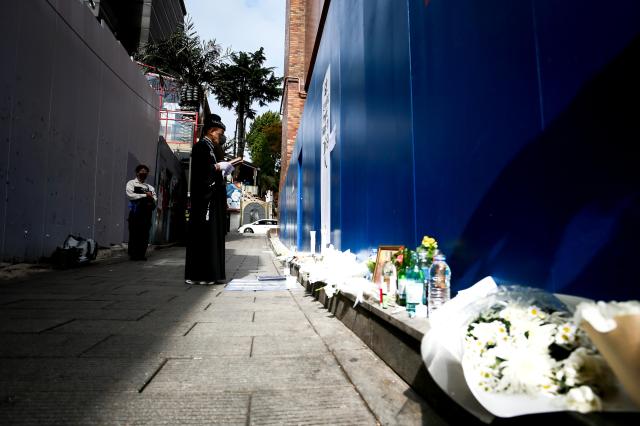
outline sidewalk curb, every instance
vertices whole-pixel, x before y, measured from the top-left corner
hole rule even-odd
[[[281,242],[277,233],[270,230],[267,235],[267,239],[271,248],[276,256],[277,257],[289,255],[289,249]]]

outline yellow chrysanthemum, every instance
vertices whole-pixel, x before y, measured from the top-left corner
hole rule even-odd
[[[427,236],[424,236],[422,240],[422,245],[425,247],[430,247],[437,248],[437,243],[435,239],[431,237]]]

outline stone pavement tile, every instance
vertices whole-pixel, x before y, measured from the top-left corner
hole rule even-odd
[[[132,358],[139,359],[150,356],[167,358],[174,357],[187,357],[210,358],[225,356],[248,357],[251,349],[251,337],[245,336],[236,337],[232,336],[221,337],[217,336],[198,337],[184,336],[177,337],[169,336],[113,336],[97,345],[84,353],[82,357]]]
[[[79,392],[97,390],[125,392],[139,392],[165,360],[157,358],[152,358],[132,360],[124,359],[54,358],[25,358],[21,359],[2,359],[0,363],[0,394],[9,395],[23,392],[40,391],[52,392],[73,391]]]
[[[311,320],[315,330],[322,339],[332,351],[345,350],[357,350],[367,348],[366,344],[361,340],[350,330],[341,323],[334,319],[333,321],[321,322]]]
[[[321,355],[329,352],[328,350],[320,337],[309,335],[292,335],[281,335],[279,336],[256,336],[253,341],[252,354],[253,357],[266,356],[291,357],[300,357],[308,355]]]
[[[318,391],[316,388],[279,391],[266,391],[253,393],[251,400],[251,408],[249,416],[249,424],[258,425],[377,425],[376,420],[352,386],[333,386]]]
[[[42,319],[22,319],[18,321],[0,321],[0,333],[37,333],[45,331],[49,329],[65,323],[69,321],[69,318],[44,318]]]
[[[76,356],[80,354],[106,338],[108,334],[74,335],[31,334],[0,334],[0,357],[63,357]]]
[[[132,321],[106,320],[75,320],[47,332],[47,334],[93,334],[104,333],[110,335],[169,336],[184,336],[194,325],[194,323],[182,322]]]
[[[219,322],[227,324],[236,323],[243,324],[252,322],[254,312],[249,310],[239,311],[218,311],[210,307],[207,309],[188,310],[178,309],[157,309],[144,318],[150,320],[158,320],[171,319],[175,321],[192,322]]]
[[[149,314],[151,310],[108,310],[104,309],[84,310],[44,309],[35,309],[31,310],[23,309],[4,309],[0,308],[0,320],[16,319],[29,319],[40,318],[38,319],[53,318],[86,319],[100,319],[127,320],[134,321]]]
[[[48,424],[53,425],[172,425],[232,425],[245,426],[247,422],[247,412],[249,405],[249,393],[211,392],[200,394],[189,394],[188,397],[171,393],[150,395],[133,393],[129,394],[96,392],[86,393],[73,392],[43,393],[31,392],[14,397],[10,402],[0,403],[0,423],[16,425]]]
[[[141,295],[146,294],[167,297],[178,295],[187,290],[186,286],[164,287],[152,284],[143,285],[137,284],[130,285],[119,285],[115,286],[109,290],[97,294],[126,295]]]
[[[265,357],[247,358],[181,359],[170,359],[146,388],[144,392],[165,392],[188,393],[219,390],[238,391],[291,390],[303,388],[316,388],[316,393],[322,393],[323,388],[349,384],[333,356],[326,356],[311,356],[299,358],[270,358]]]
[[[71,310],[86,310],[101,309],[112,303],[111,301],[87,300],[58,300],[24,300],[15,302],[8,305],[3,305],[3,308],[16,309],[29,309],[33,310],[44,309]]]
[[[189,332],[189,336],[207,336],[211,335],[222,336],[285,336],[289,335],[298,337],[309,336],[313,337],[317,335],[308,322],[290,323],[269,324],[251,323],[253,322],[243,323],[231,323],[223,321],[215,322],[213,327],[208,322],[198,322],[196,326]]]
[[[168,298],[162,301],[154,300],[148,300],[141,296],[135,296],[140,300],[115,300],[109,301],[107,305],[101,309],[108,310],[149,310],[159,308],[165,306],[169,303]]]
[[[274,312],[281,311],[293,311],[299,313],[303,313],[294,301],[290,299],[289,300],[283,299],[273,299],[271,300],[256,300],[255,305],[255,310],[258,311]]]
[[[223,312],[230,313],[238,311],[247,311],[254,312],[257,306],[253,299],[249,298],[239,298],[231,299],[219,297],[212,300],[212,307],[208,308],[215,310],[219,312]]]
[[[258,291],[254,293],[258,302],[265,301],[275,300],[276,302],[281,301],[287,300],[291,302],[294,301],[290,293],[290,289],[286,291]]]
[[[57,284],[32,285],[26,284],[19,286],[6,287],[0,286],[0,298],[4,297],[5,295],[28,294],[38,293],[52,295],[74,295],[76,298],[99,290],[95,287],[82,285],[72,285],[61,283]]]
[[[422,425],[425,412],[432,411],[416,393],[392,370],[369,349],[361,350],[336,351],[335,354],[345,372],[381,423],[385,425]],[[432,412],[429,424],[439,425],[444,423]]]
[[[0,294],[0,306],[10,306],[10,305],[20,301],[47,300],[80,300],[80,298],[75,295],[63,294],[58,294],[50,293],[43,291],[40,293],[34,293],[30,290],[24,293]],[[80,296],[83,297],[88,297],[86,296]]]
[[[256,322],[262,323],[279,322],[290,322],[307,321],[307,317],[305,316],[303,312],[294,305],[290,305],[292,306],[286,308],[282,308],[277,310],[255,311],[256,312],[254,320]]]
[[[177,291],[170,293],[165,292],[157,294],[148,289],[146,290],[142,290],[137,293],[127,294],[126,295],[97,292],[76,298],[76,300],[100,300],[113,302],[116,301],[129,301],[144,300],[150,302],[156,302],[160,304],[173,300],[187,294],[185,291]]]

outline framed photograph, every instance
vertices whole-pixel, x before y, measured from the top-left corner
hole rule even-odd
[[[391,259],[392,255],[405,247],[401,245],[382,245],[378,247],[376,262],[373,277],[373,282],[376,283],[382,282],[382,270],[385,262]]]

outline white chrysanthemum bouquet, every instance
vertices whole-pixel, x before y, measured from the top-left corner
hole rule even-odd
[[[610,371],[604,359],[600,356],[588,337],[572,320],[572,315],[560,301],[550,294],[536,289],[514,286],[504,287],[475,307],[479,313],[469,324],[465,338],[462,365],[476,389],[490,393],[542,395],[558,399],[570,410],[585,412],[601,409],[601,397],[610,386]]]

